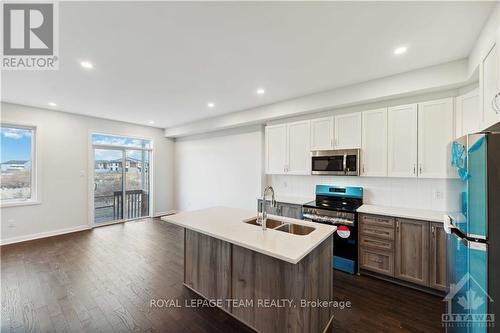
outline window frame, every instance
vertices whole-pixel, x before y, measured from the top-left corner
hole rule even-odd
[[[31,140],[31,197],[28,199],[12,199],[2,200],[0,197],[0,207],[2,208],[22,206],[35,205],[41,204],[40,188],[39,177],[39,151],[37,144],[39,141],[39,129],[36,125],[14,122],[0,122],[0,127],[8,127],[12,128],[30,130],[32,131]]]

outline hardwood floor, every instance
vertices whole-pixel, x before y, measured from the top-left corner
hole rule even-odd
[[[248,328],[220,310],[211,308],[173,307],[167,308],[149,307],[152,299],[178,299],[179,304],[184,305],[185,300],[198,299],[196,295],[183,286],[183,236],[182,229],[155,219],[137,221],[98,228],[91,230],[1,247],[1,332],[252,332]],[[352,309],[335,310],[334,332],[440,332],[441,299],[436,297],[366,277],[357,277],[335,272],[334,288],[336,299],[352,301]]]

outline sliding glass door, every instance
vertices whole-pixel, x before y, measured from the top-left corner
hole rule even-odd
[[[131,219],[149,215],[149,156],[150,152],[143,150],[126,150],[125,186],[126,188],[126,204],[127,218]]]
[[[93,221],[95,225],[117,222],[149,216],[151,199],[150,182],[151,140],[92,134],[94,159],[93,208]]]

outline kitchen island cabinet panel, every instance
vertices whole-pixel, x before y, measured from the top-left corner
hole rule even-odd
[[[232,313],[246,323],[261,332],[321,332],[327,326],[332,314],[332,308],[310,307],[301,307],[300,300],[333,300],[332,287],[333,271],[330,264],[333,253],[333,243],[330,237],[297,264],[292,264],[237,246],[233,246],[233,264],[232,295],[234,299],[254,300],[254,307],[234,307]],[[286,299],[293,300],[296,307],[288,306],[279,308],[255,306],[258,301],[263,299]]]
[[[208,299],[222,299],[229,298],[231,294],[231,286],[230,282],[231,270],[231,244],[209,236],[185,229],[185,260],[184,281],[187,286],[195,290]],[[224,303],[226,309],[228,305]]]
[[[310,303],[306,306],[301,302],[333,301],[333,270],[331,264],[333,253],[333,240],[331,236],[326,239],[298,263],[294,264],[189,230],[185,230],[185,285],[206,299],[222,300],[223,309],[258,332],[322,332],[330,323],[333,313],[333,306],[315,306]]]

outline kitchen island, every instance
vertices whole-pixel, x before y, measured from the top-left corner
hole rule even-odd
[[[184,227],[184,285],[205,298],[214,302],[222,309],[259,332],[323,332],[328,326],[332,318],[332,301],[332,287],[333,273],[332,266],[334,226],[268,215],[268,229],[264,230],[255,223],[256,212],[226,207],[215,207],[201,210],[162,217],[164,221]]]

